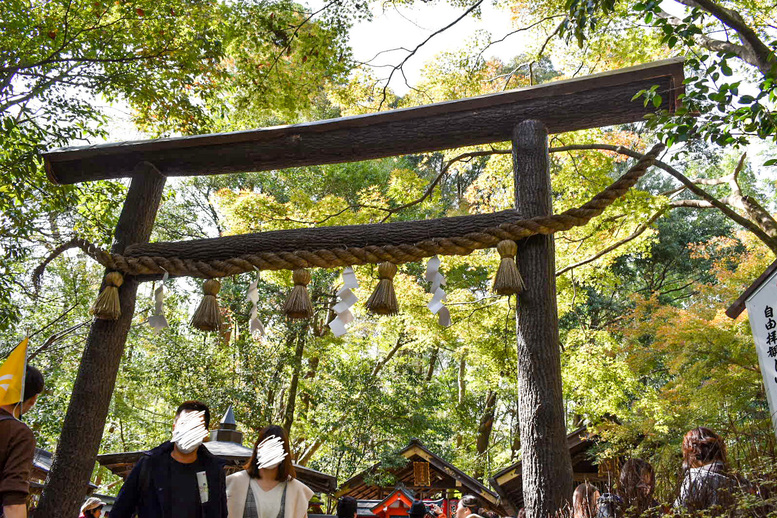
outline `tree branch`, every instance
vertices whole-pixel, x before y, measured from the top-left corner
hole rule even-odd
[[[543,55],[545,50],[552,39],[554,37],[561,31],[566,21],[566,17],[561,23],[559,23],[552,33],[548,36],[537,54],[537,60],[541,59]]]
[[[665,213],[667,209],[665,208],[658,211],[654,214],[645,222],[641,224],[635,229],[633,233],[626,237],[601,250],[593,255],[576,263],[567,266],[557,271],[555,275],[559,276],[569,271],[592,262],[625,244],[635,239],[647,230],[659,217]]]
[[[492,46],[505,41],[508,38],[513,35],[524,31],[529,30],[547,21],[558,18],[563,17],[567,17],[564,15],[549,15],[531,24],[509,32],[501,38],[497,40],[491,41],[479,52],[478,57],[482,58],[484,52]]]
[[[676,169],[662,161],[656,160],[654,166],[664,170],[683,184],[687,189],[708,202],[738,224],[750,231],[777,255],[777,239],[773,238],[763,230],[755,223],[740,215],[722,202],[705,191]],[[550,152],[557,152],[577,150],[606,150],[639,159],[644,158],[643,154],[622,146],[603,144],[580,144],[563,146],[549,149]]]
[[[294,26],[294,31],[286,44],[276,56],[265,74],[262,85],[263,87],[271,73],[275,68],[280,60],[290,49],[293,41],[298,36],[299,32],[313,17],[327,9],[338,2],[340,0],[332,0],[316,11],[312,12],[305,18],[298,25]]]
[[[720,52],[729,52],[737,56],[741,59],[755,66],[759,66],[755,63],[750,63],[751,57],[749,49],[741,45],[726,41],[718,40],[707,35],[703,34],[697,34],[694,38],[699,45],[711,51]],[[673,26],[677,27],[684,23],[680,19],[660,9],[657,8],[656,15],[670,22]]]
[[[744,167],[745,161],[747,154],[743,153],[734,171],[729,175],[725,177],[728,180],[732,195],[742,198],[743,197],[741,187],[738,180],[740,174]]]
[[[42,345],[28,355],[28,361],[33,360],[37,355],[46,350],[53,344],[79,329],[91,324],[92,320],[88,320],[74,325],[50,336]]]
[[[382,90],[382,97],[378,107],[378,111],[382,108],[387,98],[388,90],[393,75],[399,70],[401,71],[403,67],[412,56],[416,54],[417,51],[435,37],[448,29],[452,27],[463,19],[473,11],[480,6],[483,0],[479,0],[470,7],[461,15],[455,20],[444,27],[434,32],[418,45],[404,58],[400,64],[392,68],[392,70]]]
[[[30,334],[29,334],[28,338],[32,338],[54,325],[61,320],[66,316],[74,309],[79,305],[76,303],[62,313],[53,320],[40,329]]]
[[[437,176],[427,188],[423,195],[417,199],[402,205],[394,208],[386,209],[388,213],[380,222],[385,222],[394,214],[400,211],[420,203],[430,196],[443,177],[454,163],[465,160],[478,157],[489,156],[495,154],[511,154],[512,150],[492,150],[471,152],[464,153],[457,156],[448,161],[443,167]]]
[[[678,200],[670,202],[670,206],[674,208],[689,208],[704,209],[715,208],[709,201],[703,200]]]
[[[711,0],[676,0],[682,4],[694,8],[702,9],[716,18],[725,26],[734,30],[749,51],[750,59],[746,59],[742,56],[745,61],[755,66],[766,76],[771,75],[775,63],[773,54],[769,47],[763,42],[737,11],[723,7]]]
[[[376,364],[371,374],[372,377],[376,377],[382,369],[391,359],[401,347],[407,343],[404,340],[404,333],[400,333],[396,343],[383,359]]]

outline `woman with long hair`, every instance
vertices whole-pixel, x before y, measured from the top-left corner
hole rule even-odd
[[[698,511],[710,508],[715,506],[728,507],[733,504],[733,490],[739,485],[737,480],[728,474],[725,442],[721,437],[710,429],[703,427],[698,427],[689,431],[685,436],[682,443],[684,477],[679,495],[674,504],[674,508],[685,508],[691,511]]]
[[[655,473],[651,464],[643,459],[637,458],[626,461],[621,469],[619,479],[619,483],[621,495],[624,499],[626,508],[640,515],[649,509],[657,507],[659,504],[653,496],[655,488]]]
[[[573,493],[572,504],[572,518],[594,518],[597,514],[597,502],[600,496],[600,493],[597,488],[588,482],[585,482],[577,486]]]
[[[229,518],[305,518],[309,501],[313,494],[312,490],[296,479],[296,475],[292,462],[288,436],[280,426],[272,425],[261,430],[253,449],[252,455],[244,467],[244,470],[227,477],[227,501]]]

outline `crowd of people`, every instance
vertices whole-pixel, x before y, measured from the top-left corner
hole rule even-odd
[[[296,478],[288,438],[284,428],[269,425],[261,431],[253,447],[252,454],[242,471],[226,476],[223,461],[209,452],[203,443],[209,434],[210,412],[204,402],[186,401],[176,409],[172,439],[147,452],[136,463],[120,491],[110,512],[110,518],[293,518],[305,518],[313,491]],[[682,443],[684,476],[678,496],[672,506],[663,506],[654,498],[655,472],[649,462],[637,458],[626,461],[620,471],[619,482],[615,491],[602,492],[593,484],[585,482],[573,491],[570,518],[619,518],[625,514],[656,516],[667,513],[673,508],[692,512],[731,507],[736,489],[749,486],[747,481],[728,472],[725,444],[721,437],[708,428],[700,427],[687,432]],[[44,385],[43,375],[35,367],[28,367],[24,387],[23,401],[18,404],[0,406],[0,513],[3,518],[25,518],[35,440],[31,431],[19,418],[33,406]],[[500,518],[495,512],[481,508],[476,496],[464,495],[458,502],[454,518]],[[408,511],[409,518],[448,518],[439,506],[415,500]],[[106,503],[91,496],[82,506],[80,518],[108,518],[103,512]],[[344,496],[337,503],[337,518],[357,518],[357,500]],[[517,518],[526,517],[523,508]]]
[[[656,516],[667,513],[672,509],[694,512],[709,510],[713,512],[729,508],[733,505],[737,491],[752,491],[751,486],[746,480],[730,473],[728,469],[725,443],[721,437],[709,428],[699,427],[691,430],[684,436],[682,447],[684,476],[677,496],[672,505],[662,505],[654,498],[655,482],[655,472],[650,462],[637,458],[627,460],[621,467],[617,492],[601,493],[592,483],[584,482],[575,488],[572,500],[572,518],[618,518],[626,513],[641,516]]]
[[[629,516],[655,518],[675,512],[695,514],[704,511],[713,516],[730,509],[734,504],[737,491],[753,492],[754,488],[744,479],[734,475],[728,470],[725,443],[719,435],[704,426],[689,431],[685,436],[682,445],[684,475],[678,496],[671,505],[661,505],[654,496],[656,477],[652,465],[643,459],[635,458],[625,461],[621,467],[617,483],[612,491],[602,492],[592,483],[584,482],[576,487],[572,496],[571,507],[568,512],[560,511],[558,517],[583,518],[620,518]],[[478,498],[472,495],[465,495],[459,500],[455,513],[451,518],[501,518],[498,514],[480,506]],[[408,511],[409,518],[446,518],[439,506],[415,500]],[[337,518],[356,518],[357,500],[346,496],[338,501]],[[516,518],[526,518],[526,509],[520,509]]]

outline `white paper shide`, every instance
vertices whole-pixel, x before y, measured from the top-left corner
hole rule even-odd
[[[258,304],[259,296],[258,291],[259,273],[257,272],[256,278],[250,283],[246,299],[251,303],[251,307],[249,321],[249,328],[251,335],[256,339],[262,339],[266,334],[264,326],[258,317]]]
[[[337,297],[341,300],[332,308],[337,316],[328,324],[335,337],[339,337],[345,334],[347,330],[345,326],[353,321],[354,317],[350,309],[358,300],[356,296],[352,291],[359,287],[359,284],[352,267],[348,266],[342,271],[343,287],[337,293]]]
[[[433,294],[433,298],[427,305],[430,311],[438,316],[438,322],[441,326],[446,327],[451,325],[451,319],[449,309],[444,305],[447,295],[443,288],[447,282],[444,276],[439,270],[441,265],[441,261],[438,256],[434,256],[428,262],[425,276],[425,280],[432,283],[429,292]]]
[[[168,272],[165,272],[159,285],[154,291],[154,310],[152,315],[148,320],[149,325],[153,330],[154,334],[158,334],[163,329],[169,325],[164,314],[164,309],[163,305],[164,301],[164,283],[168,280],[169,276]]]

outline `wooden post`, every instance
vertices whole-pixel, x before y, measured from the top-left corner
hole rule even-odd
[[[138,281],[133,276],[126,276],[123,284],[119,289],[122,316],[116,321],[94,319],[92,323],[67,411],[52,468],[35,516],[43,518],[77,516],[84,500],[99,448],[125,343],[134,313]],[[161,199],[165,178],[150,163],[142,163],[138,167],[132,181],[115,231],[113,253],[122,253],[129,244],[148,242]]]
[[[555,274],[554,236],[535,235],[519,243],[517,260],[526,288],[518,297],[516,313],[520,435],[522,448],[522,485],[527,518],[547,518],[554,515],[572,496],[572,472],[570,456],[567,446],[562,390]],[[552,205],[547,136],[547,130],[541,122],[530,120],[519,123],[512,133],[516,208],[522,218],[551,215]]]

